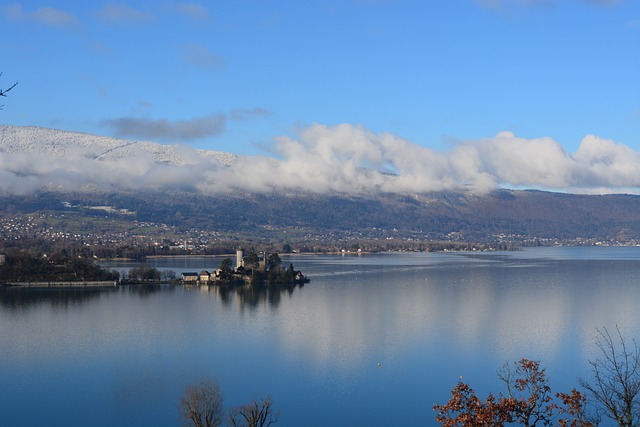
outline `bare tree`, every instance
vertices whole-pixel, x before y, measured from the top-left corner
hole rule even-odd
[[[198,385],[192,385],[187,387],[184,394],[181,398],[178,406],[185,427],[219,427],[223,425],[224,414],[223,405],[223,394],[219,384],[215,379],[204,379],[203,377]]]
[[[19,82],[15,82],[14,84],[7,89],[0,89],[0,96],[5,97],[6,97],[6,94],[14,88],[18,83]],[[0,105],[0,111],[4,106],[5,105]],[[0,77],[2,74],[3,73],[0,73]]]
[[[597,331],[596,344],[600,350],[602,357],[589,362],[592,367],[593,375],[593,382],[588,382],[580,378],[580,385],[591,393],[600,412],[615,421],[619,427],[632,427],[640,424],[640,351],[635,341],[627,342],[617,326],[615,338],[606,328]]]
[[[259,403],[254,400],[247,404],[230,410],[229,423],[232,427],[267,427],[277,422],[279,414],[279,412],[274,412],[272,400],[271,396],[268,395]]]

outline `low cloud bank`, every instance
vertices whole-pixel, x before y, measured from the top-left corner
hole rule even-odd
[[[222,153],[197,150],[185,146],[113,140],[107,144],[98,137],[83,136],[96,139],[78,145],[77,138],[69,142],[59,137],[46,139],[42,135],[25,139],[23,132],[11,140],[12,145],[0,139],[0,193],[25,194],[44,188],[59,191],[79,191],[97,188],[111,190],[123,188],[132,190],[178,188],[190,188],[206,193],[291,191],[364,193],[373,192],[415,193],[446,190],[468,190],[483,192],[499,187],[531,188],[580,193],[640,193],[640,154],[627,146],[591,135],[586,136],[575,153],[570,154],[551,138],[524,139],[507,132],[479,140],[459,142],[446,152],[437,152],[388,133],[376,134],[360,126],[345,124],[334,126],[315,124],[299,131],[295,137],[279,137],[274,141],[277,158],[236,156]]]

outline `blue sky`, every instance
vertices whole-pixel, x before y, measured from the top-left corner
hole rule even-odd
[[[335,0],[175,2],[171,1],[81,2],[75,1],[26,1],[0,5],[1,89],[20,82],[2,101],[0,124],[30,125],[230,152],[286,157],[278,143],[284,136],[299,141],[319,126],[330,131],[349,126],[375,136],[391,134],[415,148],[425,148],[445,157],[462,145],[481,147],[501,132],[522,142],[551,139],[564,155],[586,158],[577,152],[588,134],[609,142],[620,152],[640,150],[640,2],[632,0]],[[564,183],[516,178],[503,174],[493,181],[515,187],[556,188],[581,187],[576,180]],[[617,182],[586,183],[593,187],[636,187],[635,176],[626,183],[624,173]],[[403,169],[392,160],[394,170]]]

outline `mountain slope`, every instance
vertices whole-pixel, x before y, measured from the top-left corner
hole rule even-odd
[[[233,163],[238,156],[225,152],[201,150],[190,150],[178,145],[165,145],[147,141],[131,141],[76,132],[65,131],[38,127],[0,126],[0,152],[11,154],[25,154],[43,157],[67,158],[71,160],[78,157],[99,160],[125,158],[140,156],[149,156],[156,162],[182,166],[193,162],[193,152],[204,158],[212,158],[226,165]]]
[[[155,233],[171,228],[176,236],[215,235],[220,234],[246,239],[330,242],[351,239],[451,240],[473,242],[510,242],[520,244],[533,244],[557,241],[588,243],[600,242],[632,244],[640,243],[640,197],[628,195],[591,196],[529,191],[500,190],[484,195],[457,193],[437,193],[412,195],[378,194],[367,195],[254,193],[215,195],[206,196],[195,192],[97,193],[66,193],[49,192],[23,196],[0,196],[0,219],[6,222],[28,218],[35,224],[28,232],[35,237],[44,226],[54,224],[63,231],[86,236],[92,233],[99,236],[103,231],[117,226],[131,236],[140,233],[149,238],[159,238]],[[0,227],[0,238],[13,238],[13,234],[2,232]],[[133,231],[143,225],[145,232]]]
[[[0,126],[0,233],[0,239],[47,236],[45,229],[55,223],[56,232],[80,235],[87,242],[90,234],[98,239],[101,232],[110,227],[121,231],[138,229],[141,223],[151,224],[148,237],[170,226],[177,234],[218,233],[268,239],[342,239],[346,238],[485,241],[490,242],[509,240],[530,244],[542,240],[623,242],[629,244],[640,243],[640,197],[631,195],[578,195],[537,191],[496,190],[485,194],[466,191],[409,192],[399,193],[375,191],[376,186],[346,186],[359,191],[332,191],[332,172],[312,163],[304,165],[264,158],[251,158],[213,151],[195,150],[189,147],[123,140],[64,131],[30,127]],[[351,168],[360,180],[393,180],[394,176],[382,176],[378,171],[360,170],[346,161],[345,170]],[[298,185],[303,179],[310,179],[312,191]],[[327,181],[314,186],[316,174]],[[56,220],[38,219],[38,212]],[[14,222],[25,225],[28,216],[30,226],[13,226]],[[132,236],[134,232],[120,232],[124,236]]]

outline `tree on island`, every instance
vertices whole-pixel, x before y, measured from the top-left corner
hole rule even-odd
[[[252,269],[258,268],[260,264],[260,259],[258,255],[254,252],[252,252],[243,258],[243,260],[245,268]]]
[[[222,261],[219,268],[220,268],[220,275],[222,279],[226,280],[230,278],[233,270],[232,267],[232,261],[230,258],[226,258],[222,260]]]
[[[292,263],[290,263],[285,273],[285,277],[290,280],[293,281],[295,278],[295,271]]]
[[[278,271],[282,263],[281,259],[277,253],[272,253],[274,254],[270,254],[267,261],[268,265],[268,269],[271,271]]]
[[[153,267],[143,266],[138,266],[130,269],[128,275],[128,279],[135,282],[156,282],[161,281],[163,276],[162,272],[157,269]]]
[[[293,285],[305,283],[311,281],[302,275],[290,263],[287,269],[282,268],[282,260],[277,253],[270,254],[267,258],[266,262],[266,266],[262,264],[261,260],[256,253],[251,253],[243,258],[243,268],[234,271],[232,267],[232,260],[228,258],[223,259],[219,268],[220,272],[219,279],[221,284],[251,284],[258,287],[267,284],[271,286],[281,285],[290,287]]]

